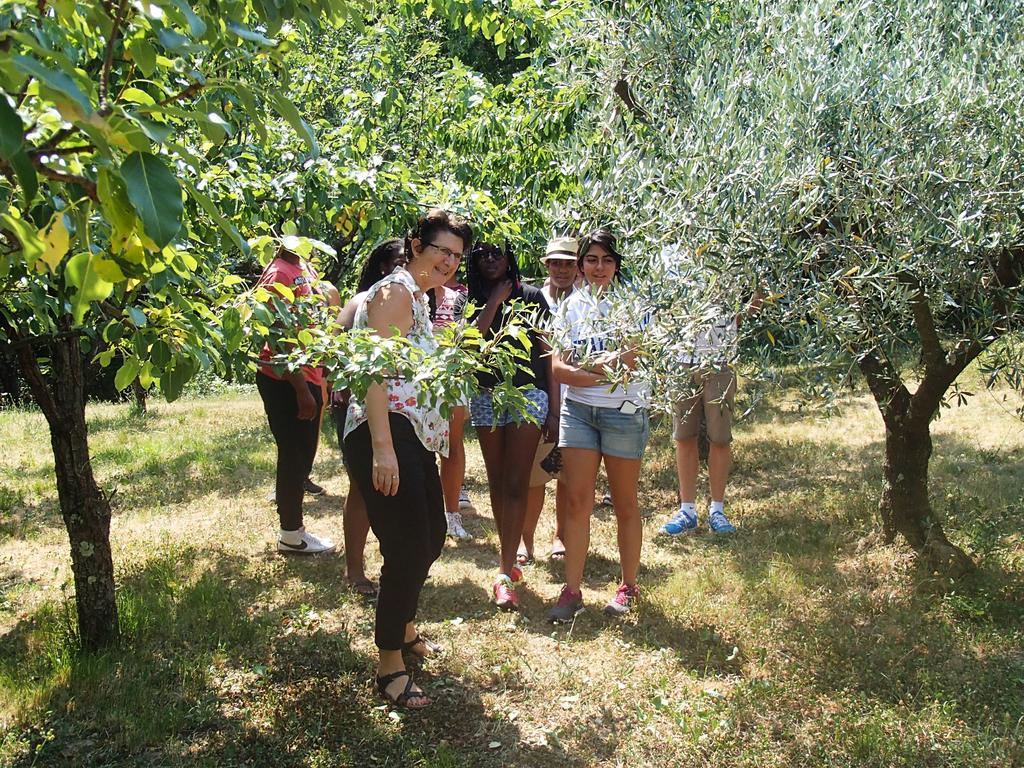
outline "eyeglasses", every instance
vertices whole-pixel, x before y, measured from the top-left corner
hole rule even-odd
[[[501,251],[497,249],[492,250],[482,250],[478,251],[477,259],[480,261],[484,261],[489,260],[497,262],[505,258],[505,254]]]
[[[435,243],[429,242],[425,246],[433,247],[439,251],[443,255],[448,258],[454,258],[457,260],[461,261],[464,255],[464,253],[452,250],[446,247],[436,245]]]

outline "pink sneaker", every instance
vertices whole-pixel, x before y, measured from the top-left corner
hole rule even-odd
[[[523,572],[519,566],[512,566],[510,577],[512,582],[517,583],[523,581]]]
[[[560,594],[556,605],[549,610],[546,615],[547,620],[552,623],[565,623],[572,622],[579,613],[583,611],[584,607],[581,590],[573,593],[566,584],[563,588]]]
[[[512,578],[501,573],[492,586],[492,591],[495,604],[499,609],[507,611],[516,611],[519,607],[519,601]]]
[[[636,598],[639,597],[640,591],[638,585],[628,585],[623,583],[619,587],[614,598],[605,606],[603,612],[606,616],[615,617],[619,617],[624,615],[630,611]]]

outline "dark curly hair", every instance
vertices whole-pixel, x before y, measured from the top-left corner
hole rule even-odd
[[[404,252],[404,241],[398,238],[392,238],[382,242],[375,247],[368,256],[360,275],[356,292],[365,292],[384,276],[382,266]]]
[[[474,245],[468,256],[466,265],[467,285],[469,298],[481,307],[487,300],[490,292],[489,287],[484,285],[479,269],[479,262],[480,256],[486,253],[504,252],[507,262],[506,278],[511,280],[517,289],[519,285],[520,279],[517,262],[511,246],[507,243],[503,251],[496,245],[481,242]]]

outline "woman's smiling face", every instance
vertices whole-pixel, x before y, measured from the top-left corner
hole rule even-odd
[[[464,244],[461,237],[447,230],[442,230],[435,234],[430,242],[416,240],[419,248],[414,248],[418,255],[407,267],[415,275],[420,286],[425,289],[441,286],[457,271],[462,255]]]
[[[593,243],[582,258],[582,268],[583,274],[588,283],[597,287],[606,287],[610,285],[617,272],[616,258],[601,244]]]

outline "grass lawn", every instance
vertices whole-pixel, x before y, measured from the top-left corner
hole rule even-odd
[[[904,548],[880,546],[873,535],[880,479],[881,421],[867,397],[852,397],[832,416],[799,413],[780,400],[738,427],[729,509],[740,530],[734,537],[667,540],[655,534],[676,496],[669,423],[656,425],[642,478],[641,508],[646,518],[642,604],[625,622],[608,621],[598,609],[614,592],[618,575],[613,512],[597,509],[584,591],[589,607],[570,628],[545,624],[542,611],[558,594],[561,573],[542,559],[528,571],[521,615],[500,614],[487,601],[497,553],[478,447],[469,441],[468,487],[480,513],[466,521],[478,541],[446,548],[423,592],[420,627],[448,651],[418,675],[437,703],[422,714],[391,711],[373,693],[372,608],[344,588],[343,558],[285,559],[273,552],[273,447],[256,393],[246,392],[153,406],[147,420],[131,417],[127,406],[97,405],[88,410],[94,467],[115,508],[112,533],[124,643],[120,649],[87,658],[72,653],[68,546],[57,506],[47,428],[38,412],[0,413],[0,765],[27,766],[859,766],[1022,766],[1024,757],[1024,427],[996,397],[983,393],[936,422],[932,491],[953,539],[977,556],[979,573],[956,585],[917,570]],[[310,530],[341,540],[341,506],[348,485],[336,447],[326,431],[314,475],[330,492],[306,506]],[[545,554],[553,520],[553,488],[538,536],[538,554]],[[372,536],[367,552],[371,575],[380,565]]]

